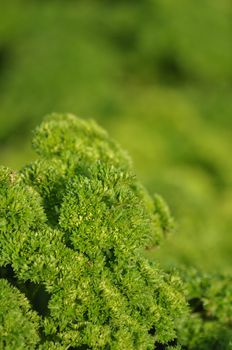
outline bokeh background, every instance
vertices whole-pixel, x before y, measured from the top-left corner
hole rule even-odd
[[[232,0],[178,0],[59,0],[0,0],[0,163],[17,169],[34,157],[30,147],[31,131],[44,115],[53,112],[71,112],[83,117],[96,119],[132,156],[137,174],[151,192],[159,192],[168,202],[176,222],[176,231],[159,249],[148,251],[148,255],[164,265],[193,265],[203,270],[225,272],[231,271],[232,255],[232,51]]]

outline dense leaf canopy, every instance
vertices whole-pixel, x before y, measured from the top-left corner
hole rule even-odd
[[[83,121],[71,115],[52,115],[35,130],[33,144],[38,155],[38,159],[17,173],[2,166],[0,174],[0,223],[0,265],[2,298],[8,298],[13,300],[0,311],[1,321],[1,347],[9,349],[63,349],[153,349],[156,344],[170,345],[176,338],[177,321],[185,310],[185,299],[181,289],[179,278],[164,273],[159,268],[142,257],[141,249],[150,244],[157,245],[162,237],[171,229],[172,223],[167,207],[158,195],[153,200],[136,179],[128,156],[107,136],[106,132],[90,121]]]

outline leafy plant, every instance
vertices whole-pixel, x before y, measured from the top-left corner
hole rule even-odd
[[[231,275],[210,274],[202,273],[193,269],[182,269],[180,272],[181,277],[184,282],[184,287],[186,298],[187,298],[191,313],[187,317],[183,317],[182,320],[178,325],[179,331],[179,339],[184,349],[195,350],[215,349],[216,350],[228,350],[232,349],[232,279]]]
[[[129,157],[119,146],[108,137],[107,133],[91,121],[84,121],[71,115],[53,115],[47,118],[35,131],[33,145],[38,155],[38,159],[18,172],[2,167],[0,171],[0,336],[0,349],[128,349],[171,349],[178,348],[177,336],[178,320],[186,313],[186,304],[179,277],[163,272],[159,267],[145,259],[142,254],[142,249],[149,245],[158,245],[163,236],[169,232],[172,227],[172,222],[167,207],[159,196],[151,198],[135,177]]]
[[[35,130],[33,144],[39,158],[17,173],[5,167],[0,167],[0,349],[12,350],[35,349],[42,350],[59,349],[146,350],[150,349],[167,350],[179,349],[188,350],[232,350],[232,289],[231,276],[201,274],[193,269],[164,272],[154,262],[150,262],[144,257],[143,248],[157,247],[161,241],[174,227],[168,208],[160,196],[151,197],[135,177],[130,158],[106,133],[92,121],[84,121],[72,115],[52,114]]]

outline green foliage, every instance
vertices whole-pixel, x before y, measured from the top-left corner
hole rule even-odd
[[[61,259],[68,266],[74,261],[70,251],[78,248],[78,256],[84,256],[89,263],[80,265],[90,269],[92,259],[97,257],[92,272],[102,268],[102,254],[106,271],[120,265],[111,275],[113,285],[118,290],[141,275],[142,265],[136,265],[141,258],[139,250],[145,246],[148,257],[167,266],[183,263],[209,270],[230,271],[232,259],[231,250],[232,209],[231,202],[232,165],[231,158],[231,64],[232,60],[231,31],[231,7],[228,0],[202,0],[200,10],[195,1],[146,0],[142,1],[83,0],[77,1],[48,0],[44,1],[2,0],[0,16],[0,159],[3,164],[19,167],[31,156],[24,143],[31,127],[49,110],[69,110],[82,115],[93,115],[131,152],[138,174],[151,192],[157,191],[167,198],[178,223],[178,234],[172,236],[157,250],[157,244],[174,227],[166,206],[157,194],[152,200],[142,186],[135,180],[129,158],[96,125],[79,120],[78,125],[59,120],[58,115],[36,131],[34,146],[39,154],[39,159],[18,173],[5,168],[1,169],[0,180],[0,275],[10,283],[4,287],[16,295],[16,288],[30,303],[27,309],[32,308],[41,318],[41,332],[37,335],[38,321],[25,314],[31,325],[23,320],[28,331],[20,333],[22,348],[38,346],[42,349],[62,349],[65,345],[60,342],[67,328],[58,331],[63,335],[55,336],[51,324],[50,308],[55,313],[53,294],[59,300],[58,291],[54,292],[50,289],[58,282],[51,278],[64,268]],[[193,272],[181,275],[186,282],[186,295],[192,314],[175,323],[179,340],[185,349],[230,349],[231,321],[227,321],[230,310],[229,285],[223,277],[206,277]],[[118,281],[121,266],[117,261],[119,255],[121,263],[128,265],[130,273]],[[155,264],[158,284],[171,276],[162,273]],[[22,319],[23,312],[15,306],[14,320]],[[128,258],[133,250],[136,257],[136,264]],[[72,291],[74,274],[70,273],[69,286]],[[168,343],[169,349],[178,345],[176,339]],[[202,306],[202,310],[194,310],[195,302]],[[127,219],[128,231],[121,230]],[[83,312],[83,319],[94,317]],[[159,332],[166,328],[161,321]],[[111,250],[111,244],[118,248],[116,252]],[[166,286],[174,286],[173,281],[168,281]],[[166,348],[159,343],[156,348]],[[99,224],[104,228],[99,233]],[[141,287],[136,295],[141,295]],[[66,310],[65,302],[61,309]],[[84,306],[90,302],[85,299]],[[159,299],[156,291],[155,300]]]
[[[10,167],[19,168],[31,157],[28,140],[30,131],[47,111],[71,111],[83,116],[94,116],[132,155],[137,173],[151,193],[156,191],[167,199],[179,225],[178,234],[161,248],[159,256],[155,250],[149,255],[163,263],[185,263],[212,270],[229,271],[232,263],[231,246],[232,215],[231,194],[232,173],[231,148],[232,109],[231,88],[232,56],[231,33],[231,6],[229,0],[202,0],[200,10],[195,1],[145,0],[141,1],[83,0],[76,1],[52,0],[10,0],[1,0],[0,29],[0,162]]]
[[[26,316],[27,321],[23,325],[21,333],[20,322],[14,330],[15,323],[10,324],[3,322],[0,329],[6,335],[12,350],[23,348],[44,350],[53,349],[132,349],[154,349],[154,346],[170,349],[177,348],[177,322],[186,311],[186,305],[179,278],[165,273],[159,267],[142,257],[142,248],[150,244],[157,245],[172,225],[168,210],[159,196],[152,199],[136,179],[128,156],[107,136],[106,132],[90,121],[83,121],[71,115],[52,115],[37,128],[34,135],[33,145],[38,155],[38,159],[17,173],[2,166],[0,174],[0,250],[1,282],[3,296],[9,294],[13,301],[3,309],[4,314],[9,311],[9,323],[12,312],[11,305],[15,305],[16,320]],[[22,338],[28,326],[31,330]],[[25,313],[21,304],[28,306]],[[40,334],[36,332],[39,320]]]
[[[30,306],[28,301],[23,294],[20,293],[16,288],[11,286],[5,279],[0,279],[0,349],[10,350],[17,349],[17,350],[34,349],[37,342],[38,342],[39,338],[38,330],[39,326],[39,317],[35,312],[30,310]]]
[[[184,283],[185,294],[189,304],[191,313],[188,317],[184,317],[178,325],[179,329],[179,339],[184,348],[191,350],[203,350],[207,349],[224,350],[228,350],[232,349],[232,279],[231,275],[211,275],[200,273],[193,269],[181,271],[181,276]]]

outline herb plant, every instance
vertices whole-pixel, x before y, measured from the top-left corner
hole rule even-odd
[[[178,337],[183,349],[194,350],[232,350],[232,276],[230,275],[200,273],[200,272],[192,268],[180,269],[179,272],[184,285],[184,293],[188,302],[190,313],[185,315],[178,324]]]
[[[159,267],[145,259],[142,254],[142,249],[150,245],[157,245],[172,227],[172,221],[165,203],[158,195],[151,197],[135,177],[129,157],[117,144],[108,137],[107,133],[91,121],[84,121],[71,115],[60,115],[52,114],[34,132],[33,146],[38,155],[38,159],[17,172],[4,167],[0,168],[0,348],[9,350],[28,349],[50,350],[55,349],[89,349],[120,350],[175,349],[179,348],[177,339],[179,319],[186,313],[186,303],[179,278],[174,275],[163,272]]]
[[[72,115],[52,114],[34,132],[33,145],[38,155],[38,159],[17,172],[5,167],[0,167],[0,350],[141,350],[213,350],[232,350],[232,276],[208,275],[189,268],[165,272],[153,262],[148,261],[143,254],[144,248],[157,247],[162,239],[172,230],[173,224],[168,208],[159,195],[151,197],[135,177],[130,158],[103,130],[92,121],[84,121]]]

